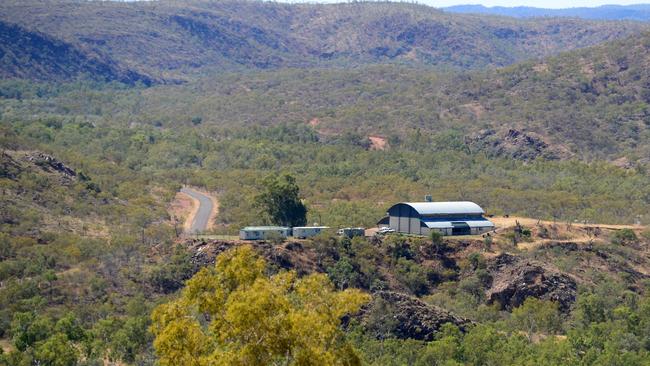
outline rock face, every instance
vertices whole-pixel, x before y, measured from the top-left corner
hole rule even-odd
[[[455,315],[441,308],[426,303],[414,297],[400,293],[388,291],[381,291],[373,294],[373,302],[363,310],[361,316],[363,325],[372,332],[383,337],[391,336],[403,339],[412,339],[429,341],[433,340],[436,333],[444,323],[452,323],[464,331],[473,322]]]
[[[300,242],[287,242],[277,246],[267,242],[256,242],[255,248],[268,262],[272,266],[283,269],[294,270],[300,275],[304,275],[320,271],[312,255],[305,250]],[[217,256],[221,253],[236,246],[251,244],[246,242],[238,241],[194,239],[187,239],[184,244],[192,254],[191,257],[192,264],[198,268],[204,266],[214,265]]]
[[[544,141],[542,137],[532,133],[528,133],[513,129],[502,132],[498,132],[492,129],[486,129],[466,138],[465,143],[471,148],[483,151],[492,156],[502,156],[514,158],[520,160],[532,160],[541,157],[552,160],[569,158],[571,155],[568,150],[560,146],[550,145]]]
[[[46,171],[50,171],[53,170],[62,174],[69,177],[76,177],[77,173],[72,169],[68,167],[60,161],[54,157],[50,155],[40,152],[36,152],[26,156],[26,160],[32,162]]]
[[[567,312],[575,301],[577,288],[576,282],[569,276],[534,262],[520,259],[509,254],[503,254],[495,258],[490,268],[493,278],[492,284],[486,293],[488,302],[500,304],[503,309],[510,310],[517,307],[523,303],[528,296],[557,302],[561,311]]]

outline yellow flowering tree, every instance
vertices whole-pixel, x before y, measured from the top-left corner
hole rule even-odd
[[[156,308],[152,314],[153,324],[151,328],[155,336],[154,346],[162,366],[183,365],[191,366],[214,365],[358,365],[360,361],[351,346],[344,341],[340,325],[341,316],[358,311],[363,304],[369,301],[370,296],[354,289],[338,292],[324,274],[313,274],[299,279],[294,272],[283,272],[270,276],[265,274],[266,262],[254,253],[252,247],[244,246],[223,253],[218,256],[215,267],[202,269],[190,280],[179,298]]]

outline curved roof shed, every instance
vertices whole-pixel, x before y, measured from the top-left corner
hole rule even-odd
[[[438,215],[457,215],[461,214],[474,215],[483,215],[485,212],[480,206],[473,202],[467,201],[452,201],[450,202],[407,202],[401,203],[411,207],[419,214],[423,216]]]
[[[388,226],[398,232],[420,235],[427,235],[430,230],[436,230],[445,235],[473,235],[480,234],[493,229],[494,224],[482,216],[486,212],[476,203],[468,201],[457,201],[455,202],[404,202],[393,205],[388,211]]]

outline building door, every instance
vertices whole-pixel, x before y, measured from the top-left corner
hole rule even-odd
[[[453,225],[452,231],[452,235],[469,235],[471,234],[471,230],[469,226],[466,222],[452,222],[452,227]]]

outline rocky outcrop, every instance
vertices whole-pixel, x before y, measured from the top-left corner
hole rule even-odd
[[[507,254],[502,254],[494,259],[489,268],[493,278],[491,286],[486,293],[488,302],[500,304],[503,309],[510,310],[523,304],[526,298],[531,297],[557,302],[561,311],[567,312],[575,301],[577,289],[576,281],[567,275],[536,262],[526,260]]]
[[[465,319],[436,306],[428,304],[417,298],[405,294],[388,291],[380,291],[373,294],[373,300],[361,313],[362,324],[372,333],[383,338],[388,337],[395,337],[403,339],[412,339],[428,341],[432,340],[443,324],[450,323],[456,325],[463,331],[473,323],[469,320]]]
[[[38,152],[33,153],[29,154],[24,158],[28,161],[31,162],[40,167],[44,170],[49,172],[53,170],[66,176],[71,177],[76,177],[77,173],[72,169],[68,167],[63,163],[52,156],[44,153]]]
[[[561,146],[551,145],[543,140],[544,139],[536,134],[524,132],[514,129],[509,129],[500,133],[492,129],[484,129],[473,135],[466,137],[465,142],[470,149],[483,151],[489,155],[509,157],[521,160],[532,160],[541,157],[552,160],[569,158],[571,155],[567,149]]]
[[[183,243],[191,253],[191,260],[194,266],[198,267],[214,265],[217,256],[221,253],[236,246],[248,244],[254,244],[256,249],[268,262],[272,266],[279,268],[293,270],[302,275],[320,271],[315,259],[313,253],[304,249],[302,244],[298,242],[289,241],[279,245],[274,245],[268,242],[255,242],[255,243],[240,241],[217,240],[205,239],[188,239]]]

